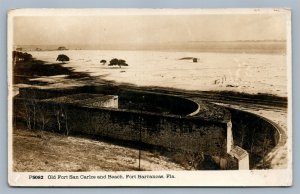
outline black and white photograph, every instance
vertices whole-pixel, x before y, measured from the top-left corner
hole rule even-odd
[[[292,184],[292,112],[291,39],[291,11],[287,9],[269,9],[21,9],[11,10],[8,15],[8,77],[9,97],[8,125],[9,159],[8,166],[9,182],[10,186],[288,186]]]

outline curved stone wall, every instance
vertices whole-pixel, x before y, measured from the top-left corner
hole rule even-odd
[[[159,94],[148,92],[128,91],[124,90],[124,91],[118,93],[119,101],[119,108],[124,109],[131,110],[135,110],[147,112],[157,113],[167,115],[179,115],[184,116],[192,114],[194,115],[199,112],[200,108],[199,104],[191,100],[177,96]]]
[[[118,96],[120,104],[119,108],[91,107],[82,106],[78,103],[64,102],[57,100],[67,95],[79,97],[83,97],[88,95],[78,95],[78,93],[99,94],[100,90],[82,90],[82,88],[74,88],[62,90],[58,89],[44,90],[28,88],[21,90],[19,95],[14,98],[14,115],[18,120],[29,121],[35,123],[35,127],[47,130],[68,134],[84,134],[106,138],[106,137],[120,140],[131,141],[134,145],[138,142],[150,145],[159,146],[167,149],[178,150],[188,153],[197,153],[204,156],[214,156],[223,157],[227,154],[226,147],[227,121],[222,117],[231,118],[225,114],[227,111],[220,107],[212,104],[208,105],[201,113],[197,114],[200,109],[199,104],[187,99],[176,96],[143,92],[121,90],[117,91],[106,90],[105,94],[112,94]],[[139,106],[145,103],[155,107],[164,107],[154,111],[148,107]],[[139,105],[132,109],[127,103],[131,101]],[[31,112],[31,115],[24,115],[25,112]],[[209,108],[214,109],[209,112]]]
[[[63,111],[67,118],[63,121],[67,128],[68,133],[76,132],[77,133],[104,136],[117,139],[133,141],[140,141],[147,144],[156,145],[168,148],[204,153],[213,156],[221,156],[227,153],[231,153],[233,148],[237,146],[245,150],[249,153],[250,163],[250,168],[268,168],[268,164],[263,162],[261,166],[257,166],[282,138],[280,132],[274,123],[260,116],[239,110],[227,108],[225,109],[219,106],[206,104],[203,113],[199,104],[188,99],[173,95],[169,95],[121,89],[117,87],[89,86],[81,87],[62,89],[49,89],[45,90],[29,88],[20,89],[20,93],[14,100],[14,113],[16,117],[26,120],[22,114],[22,110],[38,104],[39,109],[35,109],[42,112],[38,116],[48,117],[48,123],[44,126],[50,130],[57,128],[57,112]],[[119,104],[118,109],[110,108],[83,107],[70,103],[65,104],[52,102],[52,104],[43,100],[44,99],[54,98],[78,93],[116,95],[119,99]],[[227,111],[226,109],[230,109],[229,120],[225,118],[226,114],[217,120],[215,117]],[[37,118],[39,121],[36,122],[40,127],[42,118]],[[228,126],[232,121],[232,126]],[[233,140],[231,140],[233,133]]]
[[[265,157],[278,143],[280,141],[281,133],[279,127],[275,124],[267,119],[258,115],[243,111],[229,108],[231,114],[231,118],[233,126],[232,128],[233,134],[234,144],[244,149],[249,153],[250,163],[250,168],[269,168],[268,163],[264,159]]]
[[[192,116],[196,114],[200,111],[200,105],[193,101],[179,96],[159,94],[150,92],[144,92],[132,90],[126,90],[115,87],[93,86],[86,86],[82,87],[79,87],[59,89],[47,89],[25,88],[21,88],[20,91],[19,97],[26,98],[31,97],[29,98],[41,99],[52,98],[61,96],[81,93],[100,94],[113,95],[117,95],[119,100],[119,109],[135,110],[139,111],[157,113],[167,115],[177,115],[184,116],[188,115]]]

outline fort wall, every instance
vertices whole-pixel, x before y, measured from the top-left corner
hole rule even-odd
[[[14,99],[14,106],[18,108],[16,117],[26,119],[26,115],[22,114],[34,109],[32,105],[36,106],[36,125],[40,126],[43,119],[47,118],[43,128],[50,130],[57,129],[61,131],[67,131],[67,133],[77,133],[93,135],[118,139],[123,140],[127,140],[165,147],[166,148],[179,149],[187,151],[196,152],[212,155],[222,155],[226,154],[226,136],[227,124],[219,122],[202,120],[197,118],[172,115],[162,115],[157,113],[153,113],[134,110],[117,109],[109,108],[93,108],[67,104],[63,105],[58,103],[43,101],[35,101],[33,104],[30,100],[19,98]]]
[[[81,88],[57,89],[49,89],[45,90],[29,88],[20,89],[20,94],[14,98],[14,117],[26,123],[30,128],[55,131],[68,134],[76,133],[128,141],[163,147],[168,149],[181,150],[210,156],[224,169],[228,169],[228,165],[231,161],[230,166],[236,166],[241,169],[249,169],[249,159],[250,161],[250,168],[254,168],[257,163],[277,144],[280,135],[273,125],[264,119],[253,114],[233,109],[228,110],[212,104],[199,104],[187,99],[172,95],[166,95],[140,91],[124,90],[114,87],[79,87]],[[232,158],[227,161],[228,153]]]

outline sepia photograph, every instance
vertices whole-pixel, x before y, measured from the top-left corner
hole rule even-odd
[[[291,11],[287,9],[15,9],[8,13],[8,128],[8,179],[10,186],[288,186],[292,184],[292,101],[291,50]]]

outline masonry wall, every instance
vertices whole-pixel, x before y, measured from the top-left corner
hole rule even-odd
[[[161,146],[169,148],[187,150],[195,152],[199,152],[219,154],[226,150],[226,127],[219,123],[214,123],[196,120],[197,119],[182,118],[158,115],[146,113],[115,111],[117,110],[100,110],[78,109],[74,109],[70,108],[70,117],[75,118],[70,126],[73,130],[81,132],[85,131],[85,132],[98,135],[105,136],[126,140],[140,141],[144,143]],[[86,126],[80,125],[79,120],[88,120]]]
[[[26,123],[26,112],[31,112],[31,122],[33,125],[33,111],[35,108],[35,124],[36,128],[43,128],[46,130],[51,130],[55,129],[69,134],[73,133],[77,133],[93,135],[137,142],[160,146],[167,148],[196,152],[203,152],[204,154],[221,156],[226,154],[226,132],[227,124],[223,123],[201,120],[196,118],[176,116],[164,115],[140,111],[131,111],[119,109],[99,108],[89,108],[70,105],[65,105],[28,100],[17,97],[14,101],[14,107],[18,107],[15,117],[22,118]],[[44,127],[41,126],[43,122]]]

